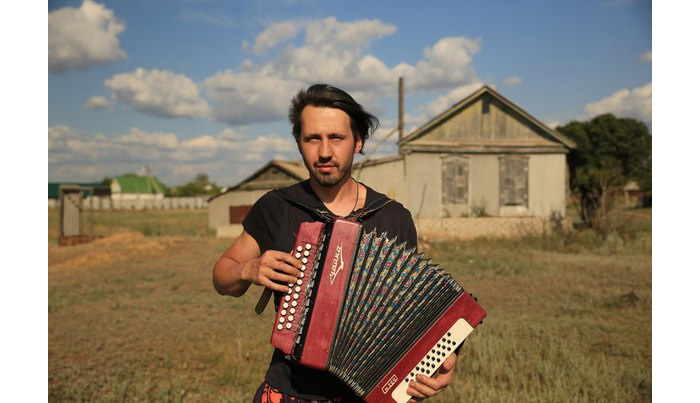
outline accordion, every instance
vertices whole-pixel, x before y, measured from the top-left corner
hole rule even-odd
[[[301,273],[295,283],[288,283],[289,289],[279,303],[270,342],[289,358],[309,367],[328,371],[345,383],[360,397],[369,402],[394,401],[403,403],[411,398],[406,392],[409,382],[421,374],[432,376],[486,315],[485,311],[449,274],[421,254],[375,231],[363,232],[361,224],[337,218],[330,229],[322,222],[302,223],[297,234],[293,255],[302,262]]]

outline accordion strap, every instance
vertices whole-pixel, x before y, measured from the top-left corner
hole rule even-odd
[[[306,211],[320,220],[330,224],[337,216],[325,209],[310,206],[305,204],[291,196],[284,190],[279,188],[272,191],[293,205]],[[370,214],[375,212],[390,203],[393,200],[382,194],[381,197],[363,208],[353,211],[351,214],[344,218],[351,221],[363,222],[364,218]],[[254,310],[258,315],[262,313],[267,305],[272,294],[272,290],[268,288],[264,288]]]
[[[326,223],[332,222],[337,216],[326,209],[310,206],[294,198],[282,189],[275,189],[273,192],[292,204],[310,213]],[[384,195],[381,196],[381,197],[368,205],[360,209],[354,211],[349,215],[343,218],[352,221],[363,222],[364,217],[380,209],[392,201],[393,200]]]

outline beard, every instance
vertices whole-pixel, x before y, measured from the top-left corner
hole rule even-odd
[[[353,158],[349,158],[345,164],[341,165],[336,161],[330,161],[329,163],[334,165],[337,169],[337,173],[333,174],[323,174],[316,169],[316,165],[321,163],[315,162],[312,167],[305,159],[304,163],[311,176],[314,177],[319,184],[324,187],[332,187],[338,184],[350,171],[353,162]]]

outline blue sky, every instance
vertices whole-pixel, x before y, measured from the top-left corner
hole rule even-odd
[[[396,81],[401,74],[406,81],[406,118],[408,129],[416,127],[486,83],[545,123],[553,126],[609,112],[651,123],[652,40],[651,1],[634,0],[578,1],[471,1],[337,2],[308,0],[252,1],[180,0],[115,1],[50,1],[48,11],[48,177],[50,181],[91,181],[128,172],[142,172],[145,164],[168,185],[182,184],[202,172],[221,185],[234,185],[272,158],[293,159],[299,158],[285,116],[288,102],[297,90],[313,82],[328,82],[345,89],[380,118],[382,127],[365,149],[369,152],[397,123]],[[393,136],[369,157],[374,158],[396,153]]]

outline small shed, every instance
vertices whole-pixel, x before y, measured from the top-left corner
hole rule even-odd
[[[292,185],[300,181],[308,179],[308,172],[301,160],[291,161],[272,160],[264,166],[242,181],[224,192],[209,199],[209,227],[217,230],[217,236],[237,236],[242,230],[242,220],[255,202],[263,195],[271,190]]]
[[[59,186],[53,186],[50,182],[49,187],[49,201],[53,195],[52,191],[57,190],[57,195],[59,211],[59,237],[58,241],[59,245],[72,245],[87,242],[97,237],[95,230],[95,220],[93,214],[93,209],[90,209],[87,222],[88,228],[85,228],[83,215],[84,205],[84,200],[94,201],[96,197],[99,200],[106,198],[109,203],[111,210],[111,192],[109,187],[99,184],[85,184],[81,185],[71,184],[56,184]],[[109,222],[109,231],[111,234],[111,211],[110,209]]]

